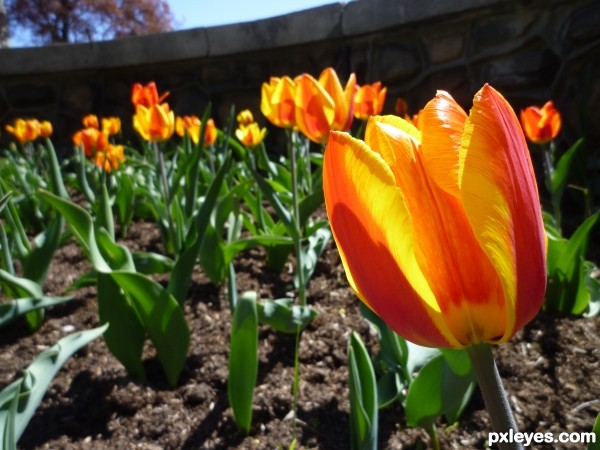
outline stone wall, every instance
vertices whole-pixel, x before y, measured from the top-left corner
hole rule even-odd
[[[486,81],[502,92],[516,109],[554,99],[565,120],[563,139],[567,140],[586,134],[597,149],[600,141],[600,38],[600,1],[580,0],[357,0],[346,4],[333,4],[271,19],[105,42],[22,49],[0,49],[0,125],[18,116],[31,116],[51,120],[55,126],[55,141],[64,149],[68,149],[70,136],[80,125],[80,118],[87,113],[121,116],[128,137],[131,131],[130,87],[135,82],[156,81],[160,91],[170,90],[169,102],[177,114],[201,114],[206,104],[211,101],[218,125],[223,125],[232,104],[238,109],[251,108],[259,119],[265,122],[259,112],[260,87],[270,76],[295,75],[306,71],[316,76],[327,66],[333,66],[344,81],[353,70],[360,84],[379,80],[389,89],[385,112],[392,112],[396,96],[402,96],[408,101],[411,112],[416,112],[439,89],[447,90],[467,109],[474,94]]]

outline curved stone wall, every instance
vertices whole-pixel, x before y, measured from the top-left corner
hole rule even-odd
[[[0,125],[18,116],[31,116],[51,120],[55,126],[55,140],[62,149],[70,148],[70,135],[80,127],[81,117],[88,113],[121,116],[127,136],[131,136],[131,116],[133,112],[129,99],[131,84],[156,80],[160,91],[170,90],[169,102],[177,114],[200,114],[210,100],[218,124],[222,126],[231,107],[252,109],[264,124],[259,111],[260,85],[270,77],[308,72],[316,76],[327,66],[333,66],[344,80],[350,72],[356,72],[359,84],[380,80],[389,89],[385,112],[392,112],[396,96],[402,96],[408,101],[411,112],[416,112],[439,89],[447,90],[466,108],[470,107],[472,96],[487,81],[506,96],[516,109],[553,99],[565,118],[564,138],[571,140],[586,133],[594,148],[599,148],[600,94],[600,2],[593,0],[356,0],[347,4],[332,4],[288,15],[258,21],[95,43],[20,49],[0,49]]]

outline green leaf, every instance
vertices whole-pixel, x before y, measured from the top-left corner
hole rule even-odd
[[[5,291],[14,298],[33,297],[38,298],[43,297],[42,287],[37,283],[26,278],[19,277],[8,272],[3,269],[0,269],[0,283]]]
[[[583,147],[583,138],[581,138],[572,145],[570,149],[563,154],[557,164],[552,176],[552,195],[560,199],[562,196],[567,183],[567,180],[573,159],[578,150]]]
[[[598,414],[595,421],[592,431],[595,434],[595,438],[588,443],[587,450],[600,450],[600,414]]]
[[[175,298],[157,282],[139,273],[119,271],[113,271],[110,275],[124,292],[130,297],[143,324],[156,350],[158,358],[165,372],[168,382],[173,386],[177,385],[178,379],[186,359],[190,340],[189,329],[183,312]]]
[[[404,385],[401,380],[398,372],[392,371],[387,371],[382,377],[377,380],[378,406],[381,409],[387,407],[402,397],[402,392]]]
[[[8,202],[12,194],[13,193],[9,192],[5,194],[0,198],[0,212],[4,209]]]
[[[428,428],[439,416],[444,415],[450,424],[455,422],[470,398],[476,385],[473,373],[469,372],[464,375],[459,375],[453,371],[451,366],[443,355],[439,354],[424,365],[409,387],[405,404],[406,421],[409,426]]]
[[[212,224],[208,224],[204,234],[199,254],[199,260],[206,275],[210,278],[211,282],[218,285],[222,283],[226,276],[228,263],[225,259],[225,248],[226,244],[220,233],[214,228]]]
[[[295,241],[300,240],[300,234],[296,223],[292,215],[285,207],[282,203],[278,195],[269,183],[255,170],[250,167],[250,169],[258,185],[266,199],[267,199],[275,211],[278,217],[284,225],[290,237]]]
[[[6,387],[0,394],[0,432],[4,450],[16,450],[16,444],[41,401],[51,382],[62,365],[78,350],[101,335],[106,330],[107,325],[101,327],[71,334],[61,339],[54,346],[38,355],[31,365],[26,369],[23,376]]]
[[[378,425],[378,404],[377,387],[374,370],[368,353],[360,337],[356,332],[352,332],[348,352],[349,389],[350,393],[350,421],[351,449],[356,450],[377,450]]]
[[[105,273],[97,273],[97,293],[99,318],[101,323],[110,323],[110,327],[104,335],[105,342],[109,350],[123,365],[130,376],[140,379],[145,379],[145,373],[142,361],[142,353],[146,335],[143,323],[132,304],[129,298],[110,275]]]
[[[600,314],[600,279],[599,281],[600,272],[594,264],[588,261],[584,262],[585,278],[585,285],[590,295],[590,298],[587,309],[584,315],[587,317],[593,317]]]
[[[217,173],[197,214],[194,227],[187,232],[183,250],[178,254],[175,263],[168,286],[168,292],[181,304],[185,300],[195,263],[201,247],[203,238],[209,223],[211,213],[217,201],[225,176],[229,170],[231,162],[231,154],[228,154],[227,158]]]
[[[107,188],[105,183],[102,184],[100,200],[98,202],[98,211],[96,220],[97,220],[96,226],[105,230],[114,242],[115,237],[114,230],[114,221],[111,204]]]
[[[41,285],[43,285],[49,267],[55,252],[60,243],[62,232],[64,225],[64,220],[59,214],[50,221],[45,231],[36,237],[34,241],[34,245],[26,258],[23,259],[23,277],[32,280]]]
[[[32,311],[49,307],[69,301],[73,299],[73,297],[48,297],[45,296],[37,298],[29,297],[15,299],[7,303],[0,304],[0,327],[14,320],[20,316]]]
[[[258,318],[256,304],[256,292],[246,292],[239,300],[234,310],[231,331],[231,345],[229,359],[228,394],[229,402],[232,408],[235,421],[238,427],[248,435],[252,420],[252,408],[254,388],[256,383],[258,368]]]
[[[301,250],[303,255],[302,262],[302,266],[299,270],[303,270],[304,280],[305,285],[307,286],[316,268],[319,258],[327,246],[331,238],[331,232],[327,222],[322,222],[322,226],[318,227],[312,231],[306,240],[306,245],[302,246]],[[296,288],[298,288],[298,275],[296,272],[294,280]]]
[[[121,235],[124,236],[127,234],[127,229],[133,218],[134,212],[134,182],[131,177],[123,172],[117,172],[120,174],[117,180],[118,188],[115,195],[115,205],[117,209],[117,214],[119,218],[121,229]]]
[[[135,268],[138,272],[149,275],[150,274],[158,274],[171,272],[173,269],[174,263],[172,259],[161,254],[150,252],[135,252],[131,254]]]
[[[258,303],[258,314],[260,322],[268,325],[274,329],[281,332],[291,334],[297,333],[298,329],[302,330],[306,328],[319,313],[314,308],[307,306],[293,305],[293,299],[289,298],[283,298],[275,300],[265,300]]]
[[[61,198],[47,191],[40,190],[39,194],[42,198],[52,205],[65,219],[71,228],[75,237],[83,249],[90,259],[94,268],[98,271],[105,272],[110,271],[110,267],[101,255],[97,245],[92,218],[89,213],[79,206],[67,200]]]

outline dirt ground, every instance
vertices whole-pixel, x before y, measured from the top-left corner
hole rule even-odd
[[[248,437],[236,430],[226,393],[230,314],[225,288],[212,285],[198,267],[184,309],[192,335],[189,355],[178,386],[170,389],[150,348],[146,352],[147,381],[132,380],[109,351],[100,337],[71,358],[58,374],[19,443],[20,450],[59,449],[144,449],[148,450],[201,449],[288,449],[295,433],[299,449],[346,450],[350,448],[347,354],[349,332],[358,331],[369,348],[376,350],[377,339],[361,316],[359,302],[348,287],[335,247],[330,244],[311,282],[309,301],[320,313],[300,339],[300,390],[298,419],[295,432],[290,418],[295,336],[283,335],[263,326],[259,336],[260,359],[252,431]],[[509,343],[495,349],[499,371],[505,383],[521,432],[589,432],[600,409],[600,318],[576,318],[542,313]],[[99,325],[94,287],[75,291],[75,300],[47,311],[47,318],[41,329],[31,336],[24,322],[16,322],[0,330],[0,388],[5,386],[42,351],[73,331],[88,329]],[[447,449],[484,449],[490,424],[478,391],[457,425],[438,420],[441,447]],[[262,298],[283,298],[291,289],[292,279],[289,272],[274,273],[265,268],[263,252],[252,249],[236,259],[239,291],[257,290]],[[407,429],[399,403],[380,411],[379,449],[418,449],[430,442],[422,429]],[[90,267],[76,244],[70,243],[57,252],[45,290],[50,295],[56,295]],[[132,250],[160,251],[159,233],[151,223],[137,223],[124,243]],[[540,448],[585,448],[584,444],[555,444]]]

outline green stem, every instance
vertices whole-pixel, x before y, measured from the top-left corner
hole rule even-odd
[[[497,433],[508,433],[513,429],[513,434],[518,432],[517,426],[510,407],[492,352],[491,345],[483,343],[472,346],[466,349],[469,356],[491,421],[493,431]],[[523,450],[522,444],[515,442],[498,442],[499,449],[506,450]]]
[[[551,203],[555,220],[555,224],[559,231],[561,230],[561,223],[560,198],[554,191],[553,184],[554,170],[554,147],[552,143],[548,146],[543,145],[544,163],[544,173],[546,186],[551,196]]]
[[[297,265],[296,269],[298,278],[298,295],[301,306],[306,306],[306,292],[303,267],[304,269],[301,238],[302,234],[300,228],[300,218],[298,192],[298,182],[296,162],[296,148],[293,136],[288,134],[288,146],[290,165],[290,169],[292,177],[292,190],[293,210],[294,222],[297,230],[299,238],[294,240],[294,246],[296,255]]]
[[[294,373],[292,389],[293,399],[292,412],[293,410],[293,416],[292,435],[293,439],[296,439],[297,412],[298,408],[299,390],[299,347],[301,331],[300,326],[298,326],[296,336],[295,345],[294,368]]]
[[[431,422],[428,426],[425,427],[425,430],[429,436],[431,441],[431,447],[435,450],[440,450],[440,445],[437,430],[435,423]]]

